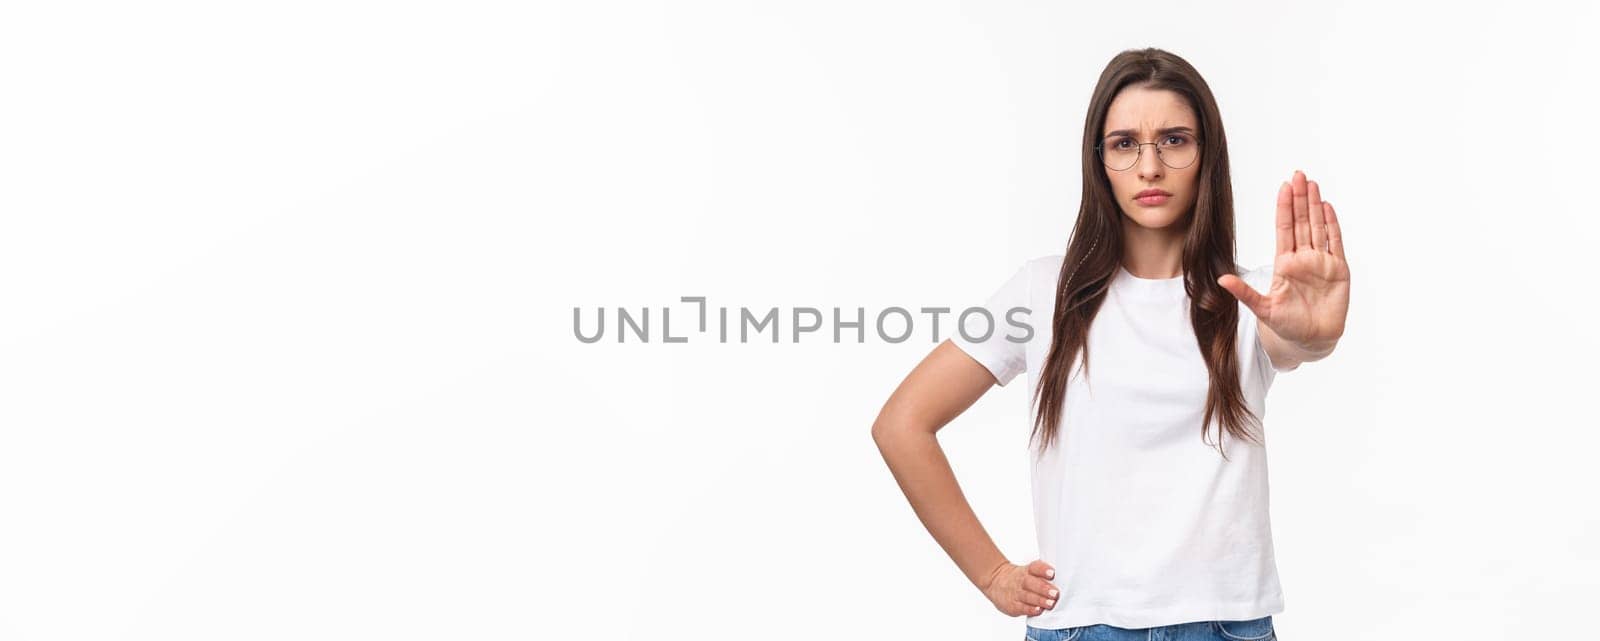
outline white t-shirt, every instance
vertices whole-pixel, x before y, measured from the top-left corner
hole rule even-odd
[[[1272,546],[1266,452],[1262,446],[1223,434],[1215,416],[1208,440],[1223,438],[1228,461],[1200,438],[1209,377],[1193,330],[1183,278],[1140,279],[1120,266],[1087,335],[1090,353],[1089,378],[1073,363],[1057,439],[1040,459],[1029,447],[1039,557],[1057,570],[1053,583],[1063,590],[1054,609],[1027,618],[1026,624],[1044,629],[1100,624],[1140,628],[1210,620],[1248,620],[1282,612],[1284,606]],[[994,320],[990,339],[976,343],[956,331],[950,340],[988,369],[1003,386],[1026,370],[1030,403],[1051,341],[1056,286],[1063,255],[1029,259],[984,305]],[[1258,339],[1255,315],[1239,302],[1238,347],[1242,393],[1249,409],[1263,419],[1259,435],[1266,441],[1265,396],[1276,372]],[[1257,291],[1266,292],[1272,279],[1271,263],[1240,274]],[[1019,344],[1007,339],[1028,333],[1008,323],[1007,311],[1020,306],[1032,311],[1009,317],[1033,327],[1031,339]],[[981,337],[989,327],[981,315],[973,313],[960,319],[969,337]],[[1025,443],[1032,428],[1032,412],[1019,432]]]

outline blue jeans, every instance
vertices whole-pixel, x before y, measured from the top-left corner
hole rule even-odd
[[[1149,628],[1129,629],[1100,624],[1060,629],[1041,629],[1026,625],[1026,638],[1030,641],[1277,641],[1271,615],[1257,619],[1242,621],[1201,621]]]

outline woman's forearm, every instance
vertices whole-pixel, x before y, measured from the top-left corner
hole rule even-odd
[[[888,466],[924,526],[972,583],[981,590],[987,589],[996,571],[1009,563],[983,527],[961,490],[952,469],[934,433],[920,430],[874,428],[874,438]]]

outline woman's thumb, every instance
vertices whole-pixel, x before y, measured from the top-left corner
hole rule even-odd
[[[1265,297],[1256,291],[1235,274],[1225,274],[1217,279],[1218,284],[1256,313],[1258,317],[1262,315],[1262,307],[1265,301]]]

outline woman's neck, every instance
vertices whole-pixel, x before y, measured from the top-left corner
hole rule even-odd
[[[1179,276],[1183,274],[1182,251],[1186,230],[1174,228],[1154,229],[1143,227],[1125,217],[1123,218],[1124,244],[1122,261],[1124,268],[1137,277],[1151,279],[1163,279]]]

